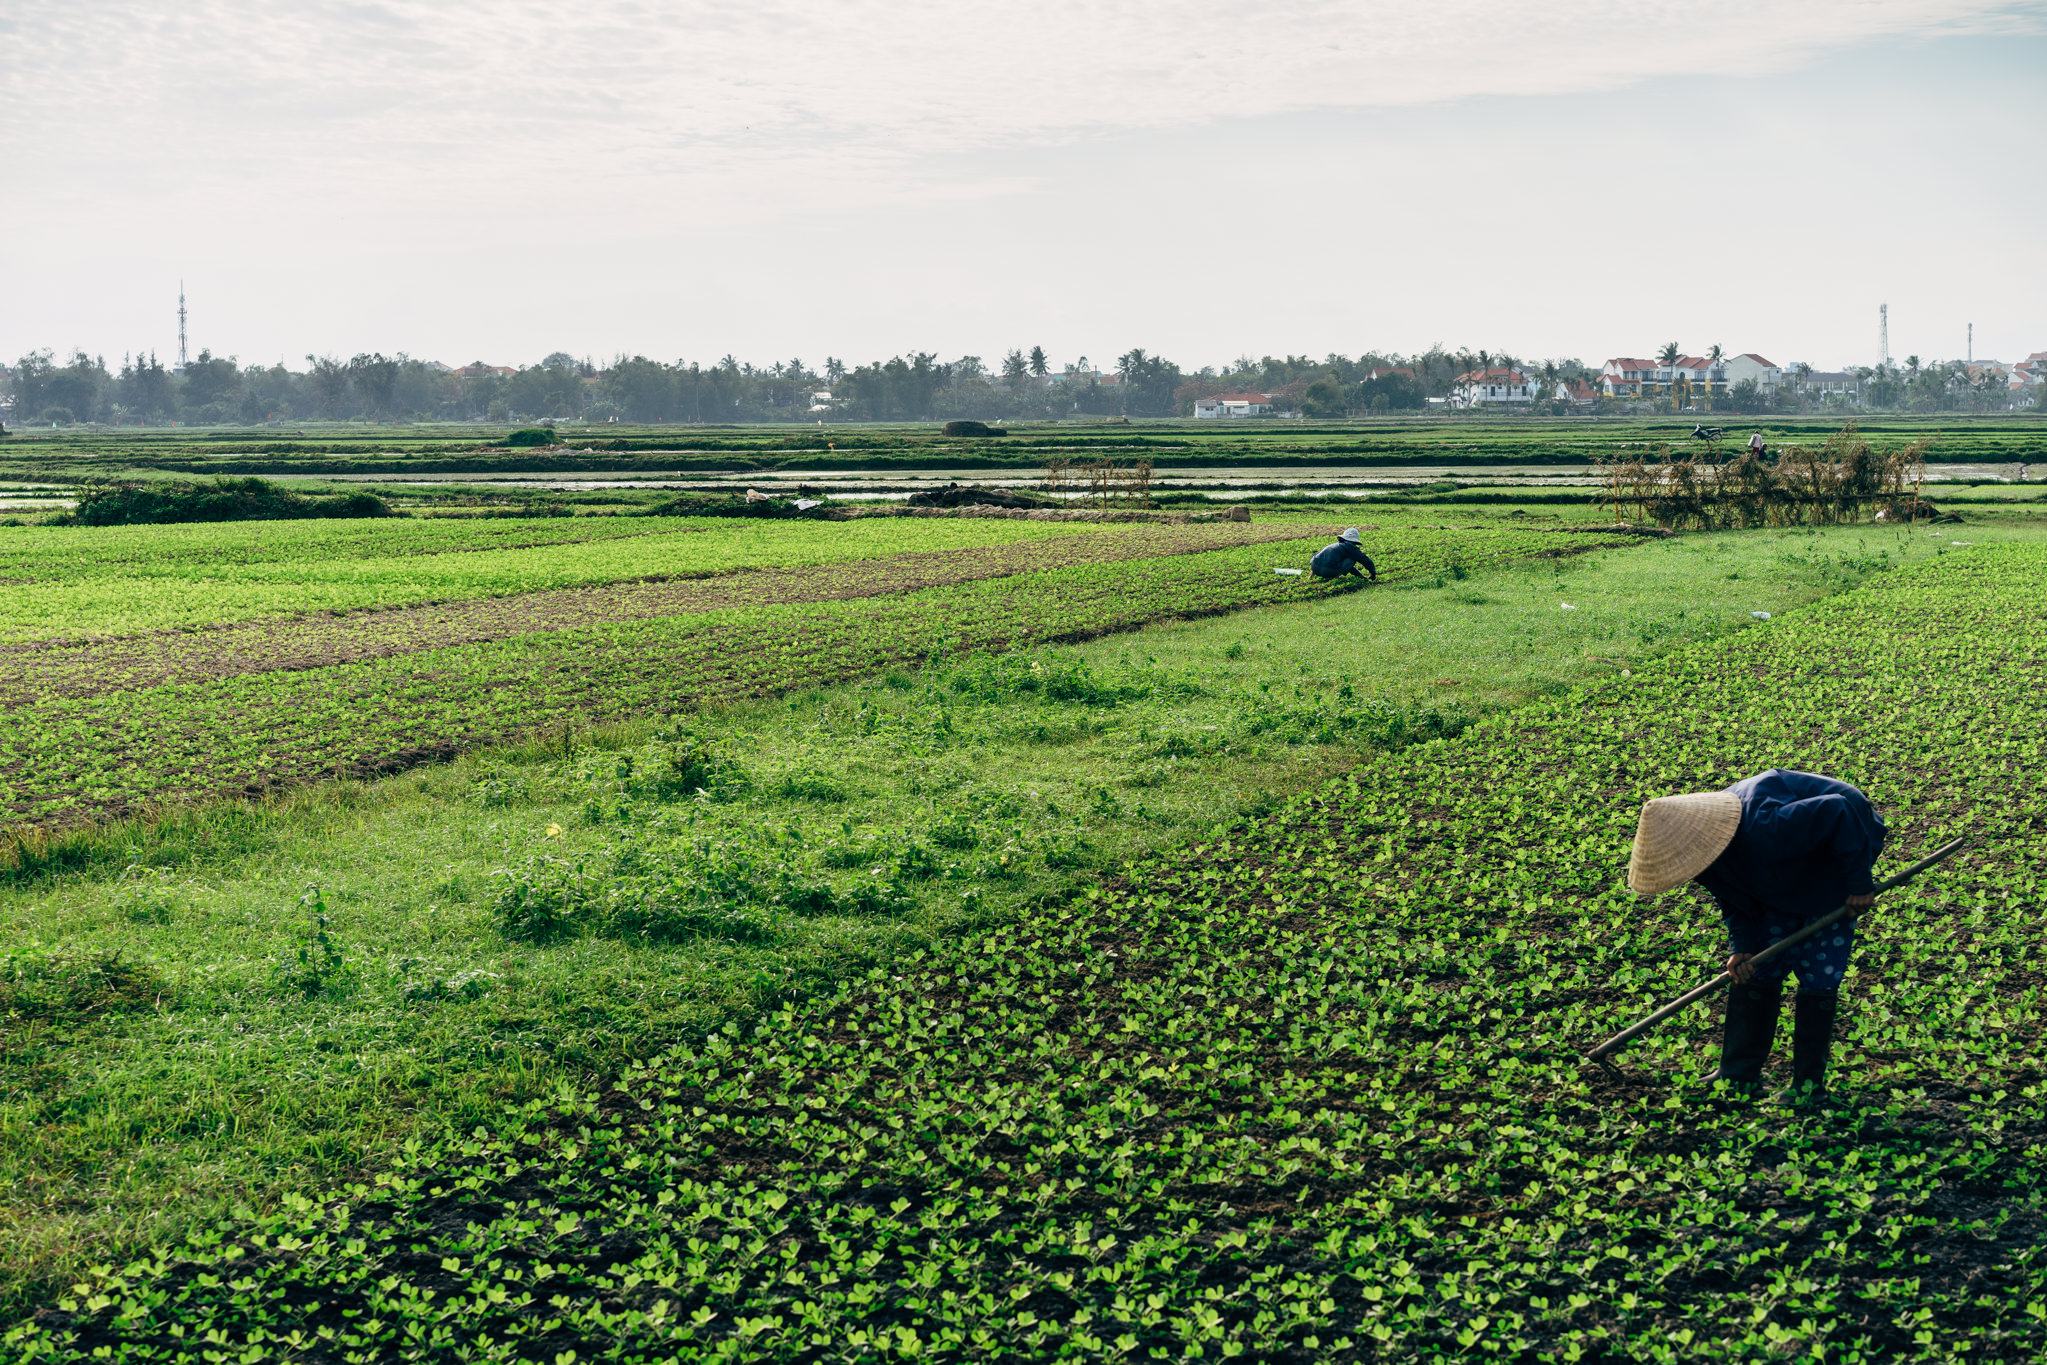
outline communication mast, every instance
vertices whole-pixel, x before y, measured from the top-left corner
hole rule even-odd
[[[186,329],[187,313],[183,286],[181,279],[178,308],[178,370],[183,371],[187,364],[187,342]]]
[[[1967,356],[1967,363],[1973,366],[1973,324],[1971,321],[1968,325]]]
[[[1880,304],[1880,364],[1887,368],[1890,361],[1890,355],[1888,347],[1888,302]]]

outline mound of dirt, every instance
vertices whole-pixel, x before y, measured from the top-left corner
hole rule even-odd
[[[1052,505],[1044,500],[1004,489],[987,489],[953,483],[941,490],[911,494],[907,505],[914,507],[935,507],[992,506],[1010,509],[1033,509]]]
[[[1874,514],[1874,520],[1881,522],[1959,522],[1963,519],[1957,513],[1940,511],[1929,499],[1908,496],[1879,507]]]

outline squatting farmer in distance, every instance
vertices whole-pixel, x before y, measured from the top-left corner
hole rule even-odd
[[[1371,581],[1376,581],[1376,567],[1361,548],[1358,528],[1354,526],[1345,529],[1336,541],[1316,553],[1311,560],[1311,570],[1319,579],[1334,579],[1347,574],[1361,576],[1369,575]],[[1365,574],[1359,574],[1360,565]]]
[[[1720,1067],[1711,1078],[1754,1093],[1777,1030],[1783,979],[1789,971],[1798,976],[1792,1037],[1792,1082],[1785,1099],[1818,1098],[1824,1087],[1838,997],[1852,948],[1855,922],[1852,917],[1753,969],[1747,957],[1841,906],[1866,907],[1875,899],[1871,869],[1887,838],[1887,826],[1861,791],[1849,784],[1806,772],[1771,770],[1719,791],[1656,798],[1642,808],[1628,871],[1628,885],[1636,894],[1650,897],[1694,879],[1713,897],[1726,921],[1732,952]]]

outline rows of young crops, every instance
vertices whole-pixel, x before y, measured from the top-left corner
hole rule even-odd
[[[268,617],[195,631],[156,632],[112,638],[0,648],[0,708],[62,697],[91,696],[245,674],[313,668],[591,625],[786,603],[819,603],[905,592],[1083,564],[1100,564],[1295,539],[1305,530],[1300,525],[1245,526],[1221,523],[1197,526],[1115,525],[1090,534],[782,568],[745,569],[717,576],[642,580],[356,613]]]
[[[331,775],[380,773],[549,726],[680,711],[707,701],[832,681],[940,653],[1085,637],[1175,615],[1206,614],[1345,589],[1275,573],[1275,564],[1302,564],[1320,538],[1104,564],[1086,564],[879,598],[739,608],[648,620],[610,622],[321,668],[252,674],[91,696],[47,698],[0,713],[0,806],[24,822],[49,823],[126,810],[143,801],[269,788]],[[1436,576],[1453,568],[1600,543],[1598,533],[1417,529],[1379,534],[1387,582]]]
[[[328,562],[564,544],[677,531],[673,524],[610,517],[477,518],[459,517],[406,518],[380,519],[298,520],[115,527],[19,527],[0,535],[0,579],[12,583],[34,579],[68,581],[127,576],[157,577],[204,569],[223,563],[252,564],[316,560]]]
[[[1,564],[0,643],[116,636],[155,629],[186,629],[284,613],[379,608],[549,590],[647,577],[708,575],[753,567],[819,565],[908,552],[977,548],[1100,533],[1094,524],[971,519],[915,520],[880,518],[831,523],[730,519],[606,519],[590,519],[611,534],[571,534],[583,521],[496,522],[508,531],[484,535],[440,531],[443,522],[378,521],[341,533],[330,555],[323,522],[260,522],[223,525],[18,530],[0,538],[13,557]]]
[[[1569,697],[1379,761],[1280,815],[900,971],[644,1068],[614,1090],[456,1138],[373,1183],[88,1279],[7,1342],[22,1359],[505,1359],[944,1359],[2038,1359],[2047,1347],[2047,1232],[2039,1202],[2047,1126],[2040,1053],[2042,801],[2047,554],[2001,546],[1950,556]],[[1964,832],[1972,851],[1871,914],[1844,1001],[1833,1105],[1811,1112],[1721,1104],[1696,1085],[1716,1029],[1704,1010],[1653,1035],[1611,1078],[1579,1061],[1588,1043],[1718,964],[1717,929],[1697,898],[1631,899],[1620,877],[1640,799],[1719,784],[1775,764],[1856,780],[1891,820],[1889,866]]]

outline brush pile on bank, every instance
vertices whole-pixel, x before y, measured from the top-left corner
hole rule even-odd
[[[365,492],[320,496],[300,495],[259,477],[217,479],[209,483],[192,481],[127,482],[87,488],[72,511],[52,520],[55,525],[101,526],[324,518],[368,518],[400,515],[379,496]]]

